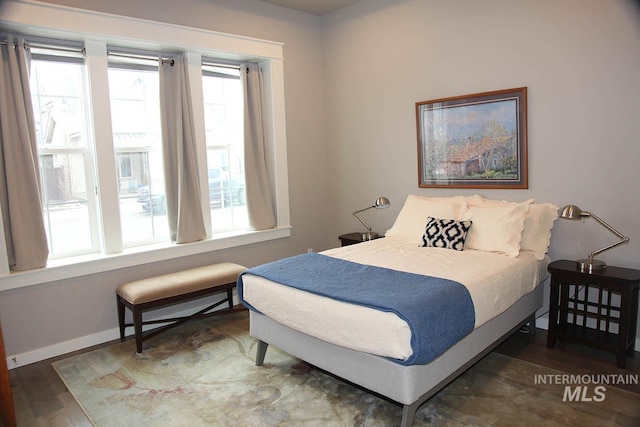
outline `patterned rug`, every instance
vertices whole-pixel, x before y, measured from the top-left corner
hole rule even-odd
[[[254,366],[256,341],[248,335],[248,313],[237,313],[187,323],[147,341],[142,354],[136,354],[134,341],[130,340],[56,362],[53,366],[93,423],[99,427],[145,426],[149,427],[186,426],[399,426],[402,411],[401,407],[334,378],[272,347],[268,349],[264,366]],[[605,402],[562,402],[564,385],[536,384],[534,376],[560,373],[493,352],[422,406],[417,413],[414,426],[498,426],[639,425],[640,413],[637,395],[607,386]]]

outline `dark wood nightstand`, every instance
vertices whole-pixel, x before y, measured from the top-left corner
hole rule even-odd
[[[551,291],[549,309],[549,327],[547,341],[547,347],[553,348],[557,338],[592,346],[601,349],[616,352],[617,367],[624,368],[626,364],[626,357],[634,355],[635,340],[638,309],[638,294],[640,286],[640,270],[608,266],[603,270],[590,273],[581,272],[577,261],[559,260],[549,264],[548,269],[551,274]],[[612,331],[613,324],[617,325],[617,333]]]
[[[341,242],[341,246],[346,246],[363,242],[362,237],[363,233],[359,232],[352,232],[354,233],[349,233],[338,236]],[[372,240],[383,237],[384,236],[376,236],[376,237],[372,239]]]

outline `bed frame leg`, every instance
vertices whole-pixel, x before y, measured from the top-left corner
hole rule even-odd
[[[529,330],[529,334],[531,337],[535,337],[536,333],[536,321],[535,312],[531,314],[532,315],[528,318]]]
[[[256,361],[255,365],[258,366],[262,366],[264,362],[265,355],[267,350],[268,344],[258,339],[258,343],[256,357]]]
[[[404,405],[403,408],[402,418],[400,426],[403,427],[411,427],[415,418],[415,414],[417,410],[420,405],[417,401],[410,405]]]

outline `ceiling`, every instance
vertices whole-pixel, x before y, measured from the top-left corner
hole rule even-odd
[[[333,11],[358,2],[359,0],[263,0],[265,2],[282,6],[300,11],[309,13],[321,16]]]

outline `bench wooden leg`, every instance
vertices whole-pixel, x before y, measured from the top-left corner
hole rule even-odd
[[[143,332],[142,329],[143,324],[142,319],[142,311],[139,307],[133,306],[133,317],[134,329],[136,345],[137,353],[142,353]]]
[[[121,298],[118,294],[117,299],[117,307],[118,317],[120,336],[120,340],[124,342],[125,336],[125,306]]]
[[[227,289],[227,296],[229,308],[232,309],[233,307],[233,289],[231,288],[229,289]]]

